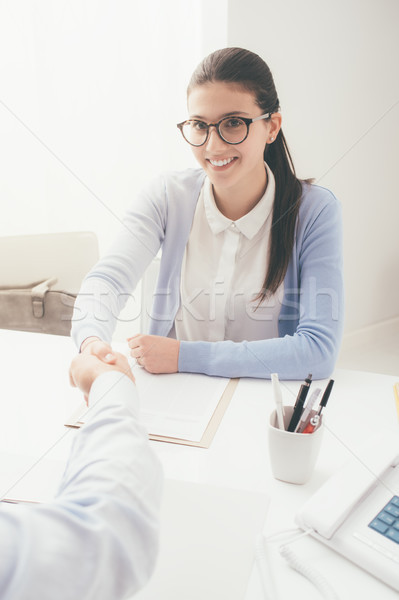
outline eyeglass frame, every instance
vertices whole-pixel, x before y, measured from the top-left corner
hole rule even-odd
[[[188,119],[182,122],[177,124],[178,129],[180,130],[184,140],[191,145],[195,147],[200,147],[204,145],[208,140],[211,127],[215,127],[218,134],[222,141],[231,145],[236,145],[240,144],[246,140],[249,134],[249,128],[251,123],[264,119],[270,118],[273,113],[270,112],[254,118],[247,118],[239,116],[234,115],[223,117],[219,122],[215,123],[206,123],[199,119]],[[247,132],[244,138],[239,142],[230,142],[223,137],[220,131],[220,124],[225,120],[233,118],[239,119],[245,123],[247,127]],[[190,121],[195,121],[200,123],[204,123],[207,127],[206,136],[204,140],[201,144],[194,144],[188,140],[185,136],[183,132],[183,128],[185,124]]]

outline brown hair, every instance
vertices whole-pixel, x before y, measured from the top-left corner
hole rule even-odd
[[[275,176],[275,195],[270,244],[270,259],[263,286],[256,299],[262,302],[266,297],[275,293],[285,277],[293,247],[296,222],[302,193],[302,183],[296,176],[292,159],[281,128],[274,142],[265,146],[264,158]],[[280,106],[273,78],[270,70],[266,63],[256,54],[244,49],[235,47],[218,50],[209,55],[201,62],[192,75],[187,91],[188,96],[194,87],[210,82],[218,81],[238,84],[254,94],[257,103],[263,113],[279,111]]]

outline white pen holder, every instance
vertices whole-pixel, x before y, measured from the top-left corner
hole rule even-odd
[[[289,483],[302,484],[307,482],[310,478],[314,469],[318,456],[324,429],[322,415],[318,426],[313,433],[306,434],[289,432],[278,428],[276,415],[276,411],[271,412],[268,430],[268,435],[269,453],[272,471],[275,478]],[[284,421],[285,427],[288,427],[293,411],[293,406],[286,406],[284,410]]]

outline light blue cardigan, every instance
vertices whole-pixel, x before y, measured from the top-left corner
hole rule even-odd
[[[279,338],[256,341],[231,342],[180,341],[179,372],[198,372],[216,376],[270,378],[270,373],[277,372],[281,379],[302,379],[312,372],[314,379],[328,377],[333,370],[342,336],[344,311],[342,265],[342,229],[340,205],[331,192],[318,186],[303,184],[303,195],[300,207],[293,250],[284,282],[284,296],[279,318]],[[71,335],[78,347],[87,336],[94,335],[110,342],[116,323],[116,319],[128,295],[133,291],[148,265],[162,245],[162,253],[159,277],[154,297],[149,333],[166,336],[171,332],[180,301],[180,278],[183,254],[189,235],[196,206],[205,175],[201,169],[191,169],[181,172],[171,172],[158,177],[141,193],[128,210],[120,232],[109,253],[99,261],[85,279],[76,302]],[[100,292],[102,301],[101,315],[95,298]]]

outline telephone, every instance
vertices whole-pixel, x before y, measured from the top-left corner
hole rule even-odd
[[[393,432],[376,437],[323,485],[304,505],[296,515],[296,522],[302,530],[310,530],[310,534],[393,588],[399,592],[399,434]]]

